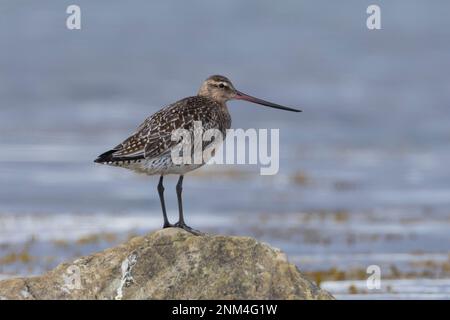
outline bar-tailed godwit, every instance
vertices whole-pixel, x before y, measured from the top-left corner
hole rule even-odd
[[[231,118],[227,108],[226,102],[234,99],[243,100],[278,109],[298,112],[302,111],[287,107],[253,97],[236,90],[230,80],[223,76],[215,75],[205,80],[201,86],[196,96],[188,97],[167,106],[147,118],[132,135],[114,148],[98,156],[95,162],[129,169],[141,173],[160,176],[157,188],[161,204],[164,221],[163,228],[170,227],[179,227],[195,234],[201,233],[186,225],[183,214],[182,199],[182,186],[184,174],[198,168],[204,164],[176,164],[172,161],[171,152],[179,142],[171,140],[172,131],[183,128],[192,132],[194,128],[194,121],[200,121],[205,129],[219,129],[225,138],[226,131],[231,125]],[[179,178],[176,188],[179,212],[179,221],[175,224],[170,223],[167,216],[164,197],[163,177],[169,174],[178,174]]]

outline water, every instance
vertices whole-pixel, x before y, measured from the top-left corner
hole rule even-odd
[[[134,130],[144,118],[170,102],[196,93],[202,80],[211,74],[225,74],[241,90],[262,98],[303,109],[302,115],[262,108],[242,102],[230,102],[234,128],[280,128],[280,172],[274,176],[260,176],[258,166],[232,166],[203,169],[185,178],[185,209],[189,224],[210,231],[253,236],[280,247],[303,269],[314,271],[325,266],[347,268],[346,261],[355,263],[351,267],[365,269],[369,263],[385,265],[380,255],[389,254],[390,262],[402,270],[409,270],[415,259],[402,260],[403,256],[428,255],[439,265],[448,260],[450,237],[450,132],[449,21],[443,13],[450,9],[447,1],[406,1],[382,2],[382,30],[369,32],[365,26],[367,1],[346,1],[337,3],[288,1],[279,6],[269,1],[209,3],[202,2],[136,1],[132,5],[97,1],[77,1],[82,9],[82,31],[69,31],[65,27],[67,1],[2,1],[0,7],[0,204],[1,254],[6,255],[28,244],[35,263],[1,265],[0,274],[37,273],[54,266],[58,259],[44,265],[40,257],[59,256],[53,241],[66,238],[70,248],[60,259],[94,251],[124,239],[129,232],[141,233],[158,228],[162,221],[156,190],[157,179],[137,176],[122,169],[94,165],[92,161],[98,154],[114,146]],[[76,244],[76,238],[99,232],[111,232],[121,235],[112,242],[101,241],[79,248]],[[167,179],[166,196],[172,220],[176,218],[175,178]],[[331,255],[347,253],[345,257],[325,263],[323,259]],[[424,267],[415,266],[416,278],[426,276]],[[436,269],[430,276],[441,278],[449,275]],[[65,220],[66,226],[63,233],[58,228]]]

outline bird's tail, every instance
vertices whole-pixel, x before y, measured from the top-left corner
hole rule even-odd
[[[110,162],[115,160],[113,154],[118,150],[113,149],[108,151],[104,153],[103,153],[97,157],[94,161],[96,163],[105,163]]]

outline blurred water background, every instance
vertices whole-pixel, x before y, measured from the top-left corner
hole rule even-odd
[[[366,28],[366,7],[374,1],[168,1],[40,1],[0,1],[0,273],[4,277],[42,273],[63,260],[105,248],[130,236],[159,228],[162,222],[155,178],[138,176],[123,169],[94,165],[93,158],[130,135],[143,119],[167,104],[196,93],[201,82],[212,73],[228,76],[240,90],[268,100],[304,109],[302,115],[282,112],[242,102],[229,102],[234,128],[280,128],[280,172],[274,176],[260,176],[258,166],[207,167],[185,177],[184,202],[188,224],[205,231],[252,236],[284,249],[295,263],[340,298],[450,298],[450,256],[450,76],[450,22],[444,12],[450,12],[449,1],[376,1],[382,9],[382,30],[371,31]],[[385,280],[380,290],[364,290],[365,269],[372,263],[380,266]],[[76,3],[82,9],[82,30],[69,32],[65,26],[67,5]],[[176,219],[175,177],[166,181],[166,199],[172,219]]]

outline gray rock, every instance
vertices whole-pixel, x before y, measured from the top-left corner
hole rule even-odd
[[[289,263],[284,253],[268,245],[247,237],[220,236],[216,235],[194,236],[181,229],[170,228],[154,232],[144,237],[137,237],[117,247],[77,259],[71,263],[64,263],[44,275],[36,277],[9,279],[0,281],[0,298],[5,299],[334,299],[329,293],[319,288],[304,276],[294,265]]]

